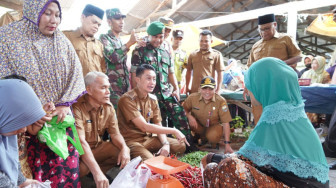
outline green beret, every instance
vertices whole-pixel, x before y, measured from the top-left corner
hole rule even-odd
[[[154,36],[156,35],[161,34],[164,32],[164,28],[165,28],[164,24],[158,21],[154,21],[156,22],[153,22],[148,26],[147,31],[148,34]]]

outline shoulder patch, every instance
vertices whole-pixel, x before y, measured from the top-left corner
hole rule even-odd
[[[228,111],[228,107],[226,102],[222,102],[221,104],[221,108],[223,112],[227,112]]]
[[[157,101],[158,100],[156,95],[149,93],[148,96],[149,94],[149,98],[150,98]]]

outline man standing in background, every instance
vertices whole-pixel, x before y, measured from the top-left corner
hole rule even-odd
[[[181,49],[182,41],[183,41],[184,33],[182,30],[177,30],[173,31],[173,43],[172,47],[174,51],[174,61],[175,75],[178,82],[178,85],[180,89],[181,94],[182,92],[182,88],[184,88],[185,84],[185,79],[187,63],[187,54],[185,50]]]
[[[200,39],[199,37],[200,45],[200,49],[197,50],[191,53],[188,59],[188,63],[187,67],[186,78],[187,93],[191,94],[192,93],[198,92],[199,88],[199,84],[204,77],[209,76],[216,78],[216,72],[217,76],[216,83],[222,83],[224,70],[225,66],[224,67],[223,57],[221,52],[211,48],[212,39],[213,35],[211,31],[207,30],[203,30],[200,34]],[[221,88],[221,84],[216,85],[215,93],[219,94]],[[192,85],[190,90],[189,85],[191,78],[193,72],[192,81]]]
[[[83,68],[83,77],[89,72],[93,71],[106,72],[106,67],[105,62],[103,56],[103,44],[93,36],[97,33],[103,19],[104,11],[101,9],[92,5],[88,4],[84,9],[81,16],[81,21],[82,25],[76,30],[72,31],[65,31],[63,32],[66,36],[71,42],[75,49]]]
[[[278,58],[284,61],[287,65],[291,65],[295,64],[301,60],[301,51],[298,46],[296,42],[288,35],[284,33],[278,33],[276,30],[277,25],[274,14],[266,14],[258,17],[258,30],[262,39],[254,44],[251,50],[249,58],[247,64],[249,68],[253,62],[260,60],[265,57],[273,57]],[[262,106],[252,106],[252,108],[254,119],[254,123],[257,124],[261,115],[262,111]],[[244,92],[244,96],[246,95],[247,91],[245,88]]]
[[[130,86],[129,77],[129,73],[128,68],[126,64],[127,58],[127,53],[132,45],[133,45],[138,41],[133,30],[129,40],[126,44],[122,44],[120,37],[120,33],[122,33],[124,26],[124,20],[126,15],[122,14],[118,8],[115,8],[106,10],[106,15],[108,24],[112,30],[109,30],[107,34],[103,34],[99,37],[104,46],[103,54],[107,65],[107,73],[111,87],[111,91],[110,100],[116,110],[117,108],[118,101],[122,94],[127,92]]]

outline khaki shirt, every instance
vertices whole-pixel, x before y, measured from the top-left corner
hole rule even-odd
[[[102,141],[101,139],[106,129],[111,136],[113,135],[120,134],[118,126],[118,122],[117,120],[115,111],[111,103],[104,104],[97,109],[93,108],[87,100],[88,94],[86,94],[79,98],[77,103],[73,104],[73,113],[74,113],[77,130],[79,135],[85,135],[85,138],[89,145],[90,145],[91,149],[97,147]]]
[[[191,93],[199,92],[198,91],[199,87],[202,79],[206,76],[210,76],[214,78],[215,78],[216,72],[216,71],[219,72],[224,71],[225,68],[222,54],[218,51],[214,49],[209,49],[211,50],[205,51],[197,50],[191,53],[188,59],[187,69],[193,71],[193,77],[192,82]]]
[[[276,32],[273,39],[265,41],[262,39],[255,43],[252,48],[250,52],[250,55],[247,63],[248,67],[255,62],[265,57],[273,57],[278,58],[284,61],[296,56],[298,56],[302,53],[298,46],[296,42],[288,35],[284,33],[280,33]]]
[[[123,96],[119,99],[118,106],[117,115],[119,123],[120,131],[124,138],[126,142],[131,141],[140,141],[148,134],[140,130],[132,121],[134,119],[138,117],[143,116],[146,121],[155,124],[161,123],[161,115],[156,96],[149,93],[147,97],[141,97],[138,88],[135,88],[122,95]]]
[[[186,99],[183,105],[186,111],[191,112],[191,115],[204,127],[207,123],[208,118],[210,120],[209,125],[210,126],[226,123],[228,123],[232,120],[228,107],[226,100],[224,98],[217,94],[215,94],[210,102],[206,103],[200,93],[193,93]]]
[[[105,61],[103,56],[103,52],[104,48],[102,43],[97,39],[93,37],[89,39],[84,38],[79,29],[78,29],[74,31],[64,31],[65,36],[70,40],[75,49],[83,68],[83,75],[85,76],[88,72],[95,71],[106,73],[106,66]]]

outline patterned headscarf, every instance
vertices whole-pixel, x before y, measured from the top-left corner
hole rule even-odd
[[[5,136],[1,135],[1,133],[7,133],[18,130],[27,126],[35,122],[43,117],[45,113],[39,100],[33,90],[28,84],[23,81],[15,79],[11,79],[7,80],[0,80],[0,152],[0,171],[5,172],[9,177],[14,185],[18,184],[17,183],[18,175],[18,152],[17,135]]]
[[[322,183],[326,183],[329,179],[329,170],[321,144],[317,134],[306,115],[298,82],[297,76],[294,70],[281,60],[276,58],[264,58],[252,64],[245,75],[245,86],[263,106],[263,111],[261,117],[249,138],[238,152],[252,161],[259,167],[269,165],[282,172],[291,172],[301,178],[314,178]]]
[[[2,77],[13,74],[24,76],[32,87],[42,103],[53,102],[57,105],[69,105],[69,102],[74,101],[85,89],[82,73],[82,67],[75,51],[72,45],[59,29],[56,29],[52,36],[46,36],[39,31],[38,25],[40,18],[48,5],[53,2],[59,5],[58,1],[54,0],[24,0],[23,12],[24,18],[21,20],[0,28],[0,77]]]

